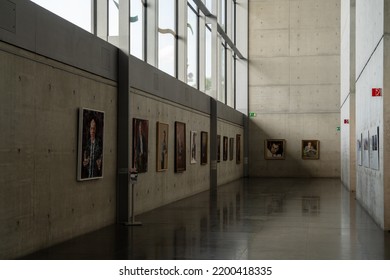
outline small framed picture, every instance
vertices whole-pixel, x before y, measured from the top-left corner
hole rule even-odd
[[[197,140],[196,142],[197,136],[197,131],[190,131],[190,140],[191,154],[191,158],[190,163],[192,164],[196,164],[197,162]]]
[[[186,170],[186,124],[181,122],[175,122],[175,172],[182,172]]]
[[[265,159],[270,160],[281,160],[285,159],[286,141],[283,139],[266,139],[264,143],[264,155]]]
[[[203,165],[207,164],[208,158],[208,133],[203,131],[201,133],[201,164]]]
[[[227,161],[228,157],[228,137],[224,136],[223,139],[223,161]]]
[[[132,164],[133,162],[133,168],[137,168],[136,169],[138,173],[143,173],[147,172],[148,168],[148,133],[149,129],[148,124],[149,124],[148,120],[134,118],[133,121],[133,159]]]
[[[318,140],[302,140],[302,159],[313,159],[315,160],[319,159],[320,149],[320,141]]]
[[[78,157],[77,180],[80,181],[103,178],[103,165],[104,129],[104,112],[83,108],[79,108],[79,122],[78,145]]]
[[[236,136],[236,163],[239,164],[241,163],[241,136],[242,135],[238,134]]]
[[[157,123],[157,171],[164,171],[168,169],[168,145],[169,125],[164,123],[158,122]]]

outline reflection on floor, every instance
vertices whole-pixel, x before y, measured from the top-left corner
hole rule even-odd
[[[273,260],[284,259],[390,259],[390,233],[381,230],[337,179],[242,179],[219,188],[217,197],[211,197],[208,191],[138,216],[137,220],[142,221],[143,226],[127,227],[120,225],[113,225],[25,257],[25,259],[179,259],[265,259]]]

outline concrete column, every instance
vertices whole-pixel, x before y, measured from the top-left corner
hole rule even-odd
[[[117,179],[117,222],[120,223],[127,222],[129,217],[129,191],[128,180],[129,160],[130,156],[129,149],[129,145],[130,141],[129,136],[130,122],[129,118],[130,114],[129,83],[129,62],[130,40],[130,6],[129,1],[121,0],[119,2],[119,40],[118,63],[118,118],[117,116],[118,123],[117,146],[118,150],[117,163],[118,172]]]
[[[217,106],[217,102],[214,98],[210,98],[210,131],[209,135],[210,139],[210,196],[215,197],[217,193],[217,119],[218,113]]]

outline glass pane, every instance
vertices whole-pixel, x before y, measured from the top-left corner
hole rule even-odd
[[[197,53],[198,47],[198,17],[189,6],[188,9],[188,14],[187,37],[187,83],[192,86],[196,88],[198,87],[198,51]]]
[[[219,9],[218,18],[218,23],[221,25],[222,29],[226,31],[225,28],[225,13],[226,9],[225,2],[227,0],[219,0],[219,4],[218,11]]]
[[[55,0],[57,1],[49,0],[33,0],[31,1],[50,11],[72,23],[84,29],[89,32],[93,31],[92,30],[91,23],[92,18],[91,15],[92,11],[91,0]]]
[[[109,36],[118,36],[119,34],[119,14],[118,1],[120,0],[109,0],[109,7],[108,5],[109,13],[109,32]]]
[[[234,61],[233,54],[232,50],[228,47],[226,57],[227,61],[226,65],[227,69],[226,71],[227,75],[225,80],[227,85],[226,88],[227,93],[227,97],[226,104],[231,107],[234,107]]]
[[[158,64],[158,68],[163,71],[173,76],[175,76],[175,38],[170,34],[162,34],[160,32],[158,37],[159,43]]]
[[[175,31],[176,30],[175,25],[175,13],[175,1],[173,0],[165,0],[161,1],[161,0],[159,2],[159,14],[158,12],[159,18],[159,27],[163,29],[171,29]]]
[[[143,54],[144,39],[143,20],[143,6],[141,0],[132,0],[130,9],[131,13],[130,24],[130,53],[135,56],[142,60],[144,59]]]
[[[210,12],[212,13],[212,1],[216,1],[214,0],[204,0],[205,5]]]
[[[206,26],[206,35],[205,33],[206,43],[205,50],[206,58],[205,67],[206,65],[205,74],[206,74],[205,81],[205,92],[210,95],[210,91],[212,87],[212,63],[211,59],[212,47],[212,37],[211,30]]]
[[[222,102],[223,103],[225,103],[225,70],[226,66],[225,61],[225,48],[220,39],[219,41],[220,45],[219,43],[220,48],[219,53],[219,81],[218,96],[218,100]]]
[[[175,72],[176,66],[176,39],[172,34],[168,33],[159,33],[158,38],[158,68],[163,71],[173,76],[177,75]],[[159,29],[168,29],[176,33],[175,23],[176,13],[175,9],[176,9],[174,0],[165,0],[163,1],[159,1],[159,9],[158,13],[159,17]]]
[[[188,0],[187,3],[193,7],[191,8],[195,8],[193,9],[197,10],[197,6],[194,2],[193,0]]]
[[[231,26],[232,33],[230,38],[234,44],[236,43],[235,38],[235,26],[236,26],[235,22],[236,18],[235,17],[236,5],[233,0],[231,14],[231,22],[230,20],[232,27]]]

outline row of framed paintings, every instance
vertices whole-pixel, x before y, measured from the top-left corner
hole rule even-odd
[[[380,170],[379,159],[379,151],[380,147],[379,136],[379,127],[373,127],[359,134],[357,138],[357,165],[362,166],[375,170]]]
[[[148,143],[149,121],[141,119],[133,118],[133,151],[132,166],[140,173],[144,173],[148,171]],[[174,168],[175,172],[182,172],[186,170],[186,123],[176,121],[174,129]],[[164,171],[168,169],[168,157],[169,153],[168,149],[169,137],[169,124],[157,122],[157,131],[156,168],[157,171]],[[200,164],[205,166],[208,162],[208,132],[204,131],[200,131]],[[198,144],[198,131],[190,131],[190,163],[195,165],[198,161],[197,156]],[[240,153],[241,137],[238,133],[236,136],[236,163],[239,164],[241,155]],[[223,139],[223,160],[226,161],[228,152],[228,137],[224,136]],[[221,136],[217,135],[217,155],[218,163],[220,160],[220,149]],[[234,138],[230,138],[230,160],[233,160],[234,146]]]
[[[282,160],[286,158],[286,139],[266,139],[264,142],[264,158],[267,160]],[[301,153],[302,159],[308,159],[315,160],[319,159],[320,151],[320,140],[302,140],[301,145]]]
[[[86,180],[102,178],[104,160],[103,156],[104,138],[104,112],[85,108],[81,108],[79,111],[78,151],[77,180],[81,181]],[[141,119],[133,118],[132,161],[132,165],[140,174],[148,171],[148,153],[149,121]],[[183,172],[186,168],[186,124],[181,122],[175,122],[175,144],[174,159],[175,172]],[[168,169],[168,149],[169,125],[161,122],[157,122],[157,171],[163,171]],[[200,165],[206,165],[208,161],[208,132],[200,131]],[[190,131],[191,158],[189,163],[194,164],[198,163],[197,154],[197,145],[198,131]],[[236,163],[239,164],[241,156],[240,151],[241,141],[241,137],[238,133],[236,136]],[[223,160],[226,161],[228,156],[228,137],[223,136]],[[221,136],[217,135],[217,141],[218,161],[220,161],[221,149]],[[230,138],[230,160],[233,160],[234,142],[234,138]]]

